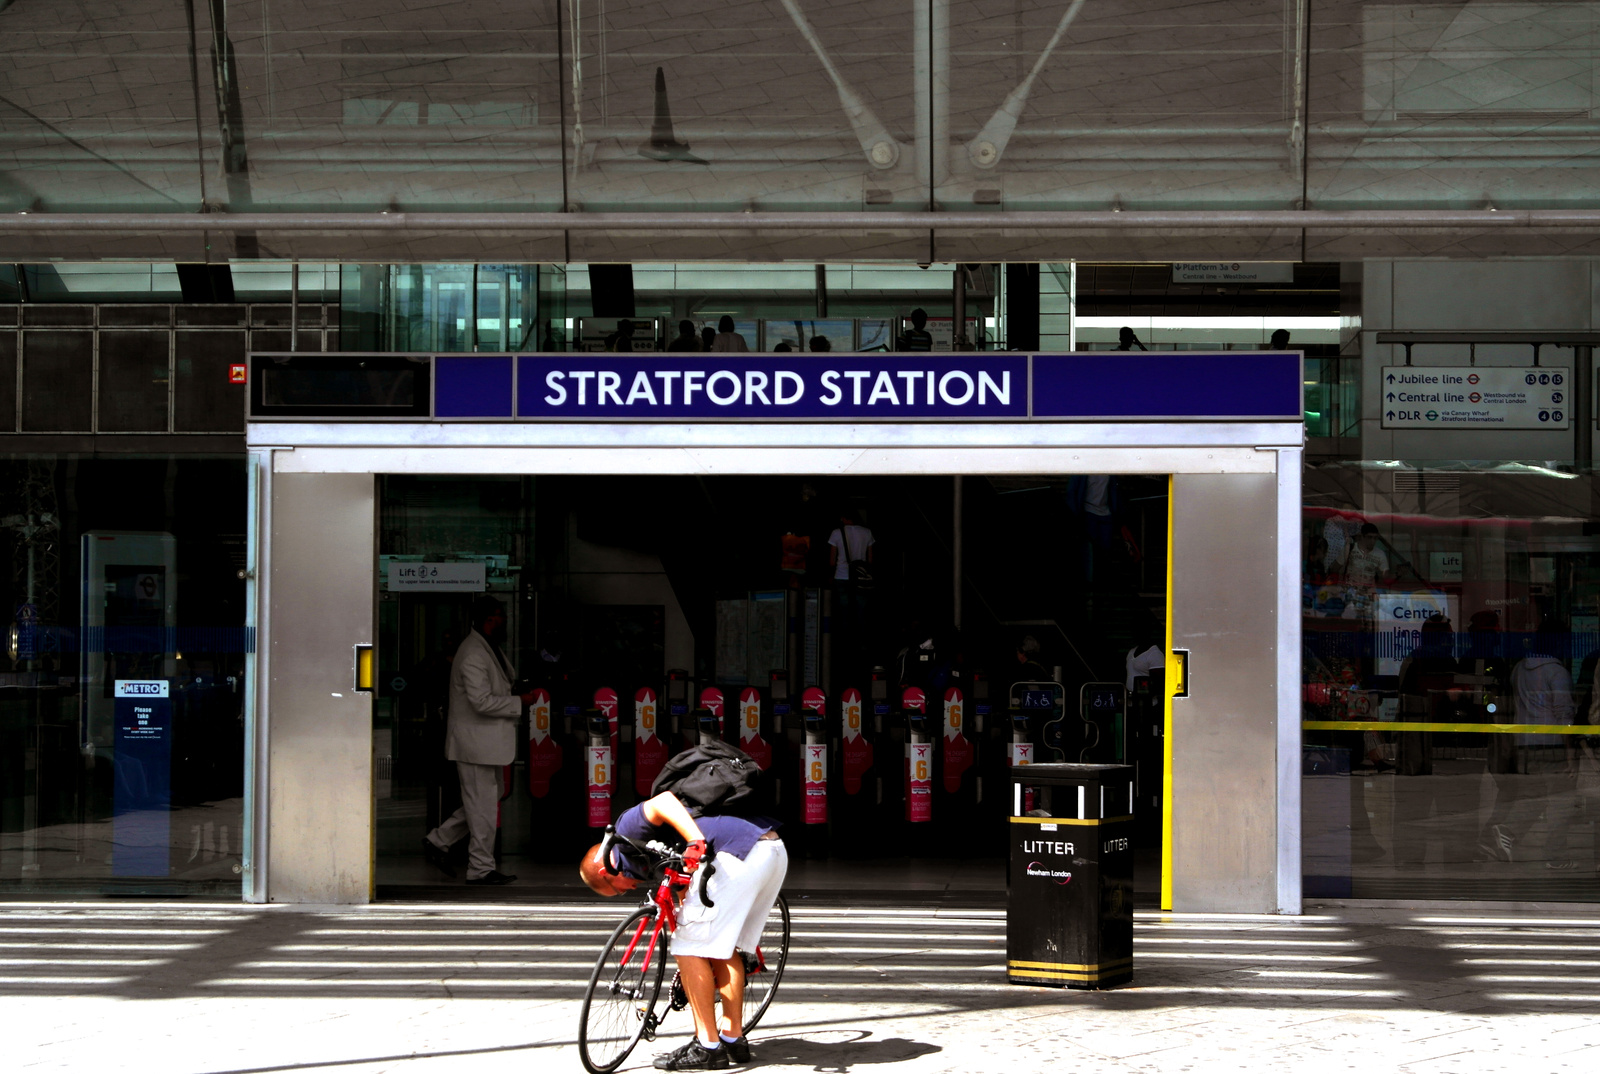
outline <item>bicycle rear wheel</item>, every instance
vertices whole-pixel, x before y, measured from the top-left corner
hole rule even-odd
[[[607,1074],[619,1067],[642,1037],[654,1038],[657,1020],[655,1012],[667,959],[667,935],[663,934],[645,961],[657,912],[652,906],[637,910],[614,930],[591,973],[581,1012],[578,1041],[581,1061],[590,1074]]]
[[[746,1034],[756,1026],[769,1008],[784,973],[790,942],[790,912],[786,901],[781,894],[766,918],[755,956],[757,960],[756,970],[749,970],[750,956],[745,957],[747,968],[744,1009],[747,1013],[743,1020]]]

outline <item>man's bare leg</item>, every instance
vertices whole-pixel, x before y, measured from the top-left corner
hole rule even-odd
[[[718,1038],[715,1009],[716,974],[714,967],[720,968],[723,964],[699,956],[677,955],[675,957],[690,1007],[697,1034],[702,1043],[716,1042]]]
[[[745,987],[745,970],[742,956],[737,951],[730,959],[717,961],[711,964],[717,992],[721,998],[722,1016],[728,1027],[721,1031],[730,1037],[742,1037],[744,1033],[742,1018],[742,1005]]]

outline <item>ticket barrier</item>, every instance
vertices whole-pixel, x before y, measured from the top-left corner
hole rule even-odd
[[[699,736],[698,728],[690,717],[692,684],[688,670],[683,669],[668,669],[664,701],[669,729],[671,735],[669,755],[675,754],[696,744]]]
[[[1163,784],[1165,710],[1165,675],[1163,669],[1154,669],[1148,675],[1135,677],[1133,694],[1127,699],[1127,724],[1129,731],[1129,763],[1133,765],[1135,774],[1137,833],[1141,847],[1160,846]]]
[[[1080,763],[1127,763],[1129,756],[1127,739],[1126,692],[1124,684],[1115,682],[1087,682],[1080,687],[1078,705],[1079,720],[1082,725],[1083,743],[1074,760]]]
[[[937,778],[934,791],[934,807],[946,845],[977,837],[982,827],[978,811],[981,805],[983,779],[979,767],[980,755],[971,724],[972,704],[966,693],[970,685],[958,668],[951,668],[935,725],[939,730],[937,756]]]
[[[1009,693],[1009,711],[1014,715],[1019,712],[1026,713],[1030,719],[1029,726],[1037,736],[1036,742],[1039,748],[1032,763],[1068,761],[1069,740],[1066,728],[1065,689],[1060,683],[1049,681],[1025,681],[1012,684]]]
[[[905,821],[907,825],[907,836],[904,842],[912,856],[924,856],[932,844],[933,799],[935,748],[931,715],[927,711],[927,700],[923,689],[912,686],[903,690],[901,706],[906,728],[905,776]]]
[[[830,764],[829,733],[826,695],[819,687],[809,687],[803,692],[800,715],[802,739],[799,754],[799,812],[801,852],[807,858],[827,858],[829,851],[829,792],[833,774]]]
[[[582,707],[577,701],[577,688],[564,676],[548,678],[545,685],[533,687],[533,703],[528,707],[527,734],[522,757],[526,766],[526,788],[530,798],[531,830],[539,835],[528,842],[528,853],[537,860],[566,861],[578,854],[585,845],[588,783],[586,774],[589,739]]]
[[[771,755],[771,763],[767,770],[773,805],[779,819],[792,824],[799,814],[798,794],[794,791],[792,774],[799,762],[799,722],[791,703],[788,670],[776,669],[769,673],[768,699],[770,712],[766,726]]]
[[[603,829],[612,822],[612,794],[615,783],[612,737],[612,719],[598,706],[585,713],[587,735],[586,758],[586,824],[591,829]]]
[[[883,780],[875,763],[876,747],[882,733],[882,717],[871,714],[860,690],[848,686],[840,695],[839,777],[833,798],[836,807],[832,843],[835,856],[856,857],[882,854],[882,848],[876,836],[881,817],[890,807],[885,804]]]

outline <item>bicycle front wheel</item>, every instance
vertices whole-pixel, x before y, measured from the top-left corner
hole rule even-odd
[[[608,1074],[622,1064],[641,1038],[654,1036],[657,1020],[655,1011],[667,958],[667,938],[664,931],[653,952],[649,950],[657,912],[652,906],[639,909],[615,928],[593,969],[583,1001],[578,1038],[580,1058],[589,1074]]]
[[[744,1029],[747,1034],[757,1025],[769,1007],[784,973],[790,942],[790,912],[786,901],[781,894],[766,918],[756,952],[747,954],[746,961],[747,970],[744,1000]],[[752,954],[755,960],[755,969],[750,969]]]

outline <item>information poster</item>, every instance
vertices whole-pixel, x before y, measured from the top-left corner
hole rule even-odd
[[[963,773],[972,765],[974,756],[973,745],[964,733],[965,702],[961,689],[949,686],[944,693],[944,725],[943,730],[944,744],[943,784],[946,792],[954,793],[960,790]]]
[[[772,760],[772,748],[762,735],[760,726],[761,710],[761,696],[759,690],[753,687],[746,687],[741,691],[740,698],[741,725],[740,732],[740,748],[755,761],[764,772],[770,767]]]
[[[843,728],[842,757],[843,786],[846,794],[854,795],[860,792],[865,774],[872,766],[874,749],[863,733],[863,707],[861,692],[853,688],[847,688],[841,696],[841,712]]]
[[[590,746],[586,748],[588,776],[588,825],[595,828],[604,827],[611,822],[611,808],[612,752],[609,746]]]
[[[170,870],[170,835],[172,711],[168,680],[114,680],[114,744],[113,841],[112,875],[125,877],[167,877]]]
[[[907,786],[906,820],[917,823],[929,822],[932,818],[932,777],[933,743],[908,743],[906,747]]]
[[[533,797],[542,798],[548,795],[552,778],[561,766],[563,750],[551,733],[552,705],[550,694],[542,688],[533,691],[533,701],[529,708],[529,752],[528,757],[529,789]]]
[[[634,750],[635,790],[641,798],[648,798],[652,793],[653,784],[668,759],[668,747],[658,734],[659,705],[655,691],[646,686],[636,691],[635,702],[635,741]]]
[[[808,824],[822,824],[827,822],[827,746],[823,744],[811,745],[802,746],[802,754],[804,797],[804,822]]]

